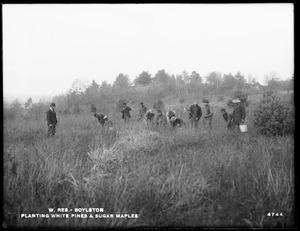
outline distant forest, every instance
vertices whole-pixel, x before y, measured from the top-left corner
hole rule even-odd
[[[120,73],[112,84],[108,84],[105,80],[100,84],[93,80],[91,84],[87,85],[79,80],[75,80],[70,89],[64,94],[53,97],[52,101],[56,103],[57,112],[65,114],[74,113],[80,113],[84,111],[83,108],[88,108],[95,107],[104,113],[108,113],[118,102],[130,99],[137,101],[149,102],[151,106],[154,101],[168,97],[178,98],[178,100],[182,102],[189,99],[200,99],[206,96],[216,95],[220,97],[232,95],[234,91],[241,91],[247,95],[257,94],[266,90],[279,91],[288,91],[293,90],[294,76],[287,80],[280,80],[274,71],[265,76],[265,85],[261,85],[250,74],[247,78],[239,72],[234,75],[230,74],[224,74],[217,72],[211,72],[208,76],[203,77],[194,70],[189,74],[186,70],[178,75],[171,75],[162,69],[153,76],[146,71],[141,72],[132,82],[127,74]],[[31,114],[37,116],[42,115],[49,106],[49,102],[43,102],[33,103],[30,97],[23,106],[18,99],[14,100],[10,105],[5,104],[5,118],[11,118],[25,113],[30,110]]]

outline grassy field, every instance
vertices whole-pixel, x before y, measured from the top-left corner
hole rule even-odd
[[[295,226],[294,207],[294,136],[266,137],[258,134],[252,123],[252,112],[261,96],[251,96],[251,103],[247,110],[248,133],[226,132],[224,123],[218,111],[225,103],[212,100],[214,114],[212,130],[205,130],[202,124],[197,130],[187,127],[175,130],[167,128],[149,127],[142,123],[131,123],[125,126],[118,115],[110,116],[115,123],[114,130],[97,129],[97,121],[89,115],[72,115],[60,116],[56,137],[46,139],[46,122],[44,116],[38,121],[17,119],[4,121],[4,171],[4,182],[3,186],[4,196],[4,222],[7,227],[25,228],[50,227],[191,227],[291,227]],[[21,214],[48,213],[48,208],[104,208],[104,213],[109,214],[125,213],[138,215],[137,219],[104,218],[100,219],[62,218],[21,218]],[[166,106],[171,105],[177,108],[182,118],[187,122],[182,105],[177,102],[170,102]],[[267,216],[272,212],[281,214],[283,216]]]

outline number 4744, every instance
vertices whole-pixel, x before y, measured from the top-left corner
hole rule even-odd
[[[270,212],[266,215],[269,216],[283,216],[283,213],[277,213],[279,212],[276,213],[274,212]]]

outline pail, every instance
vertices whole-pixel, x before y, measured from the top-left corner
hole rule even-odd
[[[247,125],[245,124],[240,124],[239,127],[241,132],[243,133],[247,132]]]

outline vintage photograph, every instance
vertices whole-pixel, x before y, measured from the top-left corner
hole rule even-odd
[[[177,3],[145,4],[2,4],[3,112],[3,215],[2,228],[36,229],[153,228],[295,228],[295,186],[294,151],[295,115],[294,94],[294,3],[210,4],[181,4]]]

